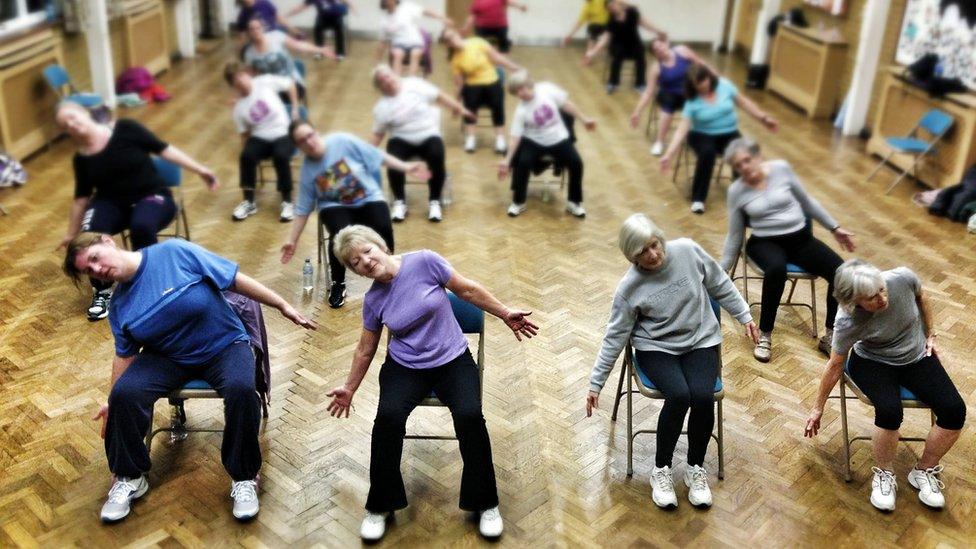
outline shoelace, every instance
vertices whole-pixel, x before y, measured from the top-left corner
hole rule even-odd
[[[377,524],[385,522],[387,515],[383,514],[367,513],[366,518],[365,516],[366,521],[372,524]]]
[[[256,487],[257,483],[252,480],[247,481],[234,481],[231,492],[231,497],[236,500],[242,502],[249,502],[256,499]]]
[[[656,485],[665,492],[672,493],[674,492],[672,476],[670,469],[663,469],[663,468],[653,473]]]
[[[707,480],[707,474],[703,467],[695,467],[692,471],[692,490],[700,490],[707,489],[708,485]]]
[[[892,473],[877,467],[872,467],[872,471],[879,477],[879,484],[882,494],[887,495],[891,493],[893,489],[897,489],[897,483]]]
[[[481,517],[483,519],[493,521],[499,518],[500,514],[498,508],[492,508],[482,512]]]
[[[110,503],[118,504],[127,502],[131,493],[136,491],[136,486],[127,479],[124,479],[120,477],[112,486],[108,495],[108,499]]]
[[[945,487],[944,483],[937,476],[943,471],[944,467],[943,465],[937,465],[936,467],[927,469],[925,471],[925,477],[933,493],[940,493]]]

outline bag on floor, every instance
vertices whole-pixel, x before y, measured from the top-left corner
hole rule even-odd
[[[25,184],[27,180],[27,173],[20,162],[3,153],[0,153],[0,187],[6,187],[19,186]]]

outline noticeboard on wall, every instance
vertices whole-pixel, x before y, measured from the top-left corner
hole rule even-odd
[[[896,63],[909,65],[927,53],[934,53],[940,58],[937,69],[942,77],[961,79],[968,88],[976,90],[976,0],[908,0],[896,53]]]

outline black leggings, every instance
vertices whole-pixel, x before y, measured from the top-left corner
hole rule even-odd
[[[82,220],[81,230],[115,235],[128,228],[132,250],[138,250],[157,243],[157,233],[171,223],[176,213],[176,206],[170,192],[167,190],[160,193],[143,197],[134,202],[95,197],[91,200]],[[110,288],[113,284],[90,278],[92,286],[96,291]]]
[[[313,30],[314,43],[318,46],[323,46],[325,42],[325,30],[330,29],[334,32],[335,52],[338,56],[344,56],[346,51],[343,16],[339,16],[320,11],[317,14]]]
[[[329,234],[334,236],[344,227],[355,224],[364,225],[373,229],[382,237],[391,253],[394,251],[394,237],[389,208],[385,201],[366,202],[360,206],[335,206],[321,209],[319,213],[319,222],[325,225]],[[346,269],[335,256],[333,247],[334,241],[330,239],[328,250],[331,276],[333,283],[344,283]]]
[[[504,92],[501,80],[501,79],[491,84],[485,85],[464,85],[462,88],[462,101],[466,109],[475,114],[482,106],[487,107],[491,110],[492,122],[494,127],[503,127],[505,123],[504,98]],[[469,125],[473,124],[468,122]]]
[[[698,349],[679,355],[656,351],[636,351],[636,359],[639,368],[665,397],[664,404],[659,415],[657,429],[656,467],[671,466],[674,451],[681,432],[685,416],[690,411],[688,426],[688,464],[702,466],[714,424],[714,389],[719,370],[719,359],[718,346]]]
[[[475,35],[486,39],[493,38],[497,41],[497,49],[502,53],[507,53],[510,51],[511,43],[508,37],[508,27],[485,27],[475,26],[474,31]]]
[[[257,170],[261,161],[270,157],[272,160],[277,180],[277,189],[281,194],[284,201],[290,201],[293,187],[290,161],[294,153],[294,146],[289,136],[284,136],[272,141],[268,141],[252,136],[247,139],[239,158],[240,184],[243,190],[244,198],[253,202],[255,197]]]
[[[634,87],[644,87],[646,84],[646,61],[644,51],[642,47],[634,49],[615,48],[611,52],[610,66],[608,82],[608,85],[619,86],[622,66],[624,60],[629,59],[634,60]]]
[[[946,430],[960,430],[965,423],[966,405],[952,381],[936,355],[921,358],[916,362],[903,366],[892,366],[862,357],[853,350],[849,360],[849,370],[852,380],[871,402],[875,410],[875,426],[888,430],[898,430],[903,420],[903,409],[899,388],[904,387],[916,395],[920,401],[931,407],[936,417],[936,425]]]
[[[426,162],[431,171],[432,175],[428,183],[429,187],[429,200],[440,200],[442,191],[446,176],[445,161],[445,149],[443,139],[438,136],[432,136],[416,146],[400,138],[391,138],[387,145],[387,152],[398,159],[406,161],[411,158],[419,158]],[[390,185],[395,199],[400,200],[405,200],[405,188],[406,176],[404,172],[390,168],[387,172]]]
[[[768,237],[750,236],[746,244],[746,254],[763,270],[763,277],[760,322],[760,331],[771,332],[774,327],[779,305],[784,291],[787,277],[786,264],[791,262],[809,273],[825,279],[828,283],[826,303],[825,327],[832,330],[837,310],[837,302],[833,295],[835,271],[843,262],[842,258],[824,243],[813,237],[811,228],[809,224],[802,229],[793,233]]]
[[[404,367],[388,356],[379,373],[379,401],[371,438],[370,467],[370,488],[365,508],[372,513],[384,513],[407,507],[407,500],[400,466],[407,419],[416,406],[433,392],[450,410],[463,463],[459,507],[467,511],[483,511],[499,505],[489,436],[482,411],[480,381],[476,364],[468,349],[459,356],[439,367],[422,369]]]
[[[582,160],[571,140],[567,139],[549,147],[543,146],[529,139],[523,137],[520,141],[513,162],[512,183],[513,201],[518,204],[524,204],[527,196],[527,191],[530,174],[539,159],[546,154],[552,155],[557,166],[566,168],[569,172],[569,181],[568,200],[572,202],[581,203],[583,199],[582,185],[583,171],[583,165]]]
[[[725,134],[713,135],[692,131],[688,135],[688,143],[697,156],[693,178],[692,193],[692,200],[702,202],[706,201],[715,164],[717,157],[723,154],[729,143],[742,135],[737,131]]]

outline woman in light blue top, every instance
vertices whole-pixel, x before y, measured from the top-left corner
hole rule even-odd
[[[686,137],[697,158],[693,178],[691,211],[697,214],[703,213],[716,158],[724,152],[726,146],[734,139],[740,136],[735,106],[740,107],[758,120],[771,131],[775,132],[778,128],[777,122],[746,97],[740,94],[736,86],[726,79],[721,78],[704,65],[698,63],[689,70],[685,86],[686,101],[683,110],[683,117],[660,163],[662,172],[667,171]]]

